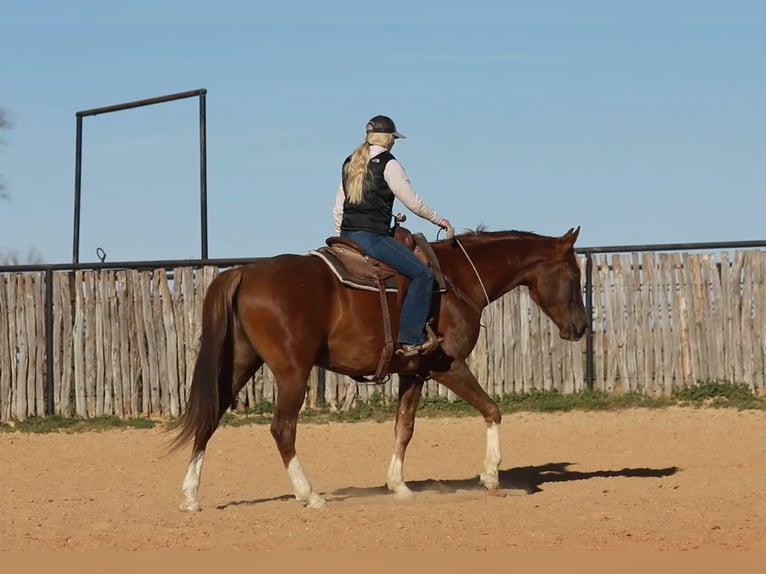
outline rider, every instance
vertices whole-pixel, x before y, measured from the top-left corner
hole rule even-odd
[[[391,236],[391,224],[394,199],[397,198],[413,213],[452,233],[453,229],[449,221],[438,214],[423,201],[414,190],[401,164],[390,152],[396,139],[406,137],[397,132],[393,119],[378,114],[366,123],[366,139],[343,163],[341,181],[337,193],[333,213],[336,233],[359,244],[369,256],[382,262],[406,276],[411,280],[401,308],[398,338],[400,346],[396,353],[406,356],[432,353],[439,345],[439,341],[430,335],[427,339],[424,331],[430,307],[433,287],[433,274],[430,268],[419,260],[414,253]]]

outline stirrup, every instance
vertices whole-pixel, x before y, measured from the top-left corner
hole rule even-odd
[[[429,324],[425,324],[425,328],[427,335],[427,340],[423,343],[417,345],[409,344],[403,344],[396,352],[397,355],[401,355],[405,357],[410,357],[420,355],[428,355],[440,348],[441,343],[441,339],[438,337]]]
[[[427,334],[427,341],[422,345],[423,349],[422,354],[429,354],[439,349],[440,348],[443,337],[439,337],[436,333],[432,328],[430,323],[425,323],[425,330]]]
[[[424,343],[420,345],[420,354],[425,355],[431,354],[440,348],[441,341],[436,335],[430,327],[431,326],[426,325],[427,339]]]

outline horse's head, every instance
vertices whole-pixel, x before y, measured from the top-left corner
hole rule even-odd
[[[580,270],[574,250],[574,244],[579,234],[579,228],[571,229],[564,235],[554,240],[555,244],[553,254],[532,267],[531,272],[523,283],[528,287],[531,298],[551,319],[559,329],[561,338],[567,340],[579,340],[587,330],[587,320],[583,302]]]

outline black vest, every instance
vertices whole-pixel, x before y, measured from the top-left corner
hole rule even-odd
[[[393,204],[395,197],[384,178],[384,171],[386,164],[395,157],[387,150],[369,160],[368,171],[364,181],[362,200],[358,203],[353,204],[348,201],[348,195],[346,191],[346,182],[345,169],[351,160],[350,155],[344,162],[342,172],[342,179],[345,197],[341,230],[354,231],[362,230],[385,234],[389,234],[391,229]]]

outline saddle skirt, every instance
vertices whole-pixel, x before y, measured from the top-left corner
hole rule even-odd
[[[339,237],[331,237],[326,240],[327,246],[309,251],[309,255],[317,256],[325,262],[341,283],[351,288],[378,292],[382,285],[386,292],[398,292],[409,280],[385,264],[366,255],[361,247],[352,240]],[[436,284],[434,292],[446,292],[446,285],[437,258],[424,236],[420,233],[412,234],[407,231],[405,240],[398,238],[403,244],[410,247],[421,261],[430,266],[434,274]]]

